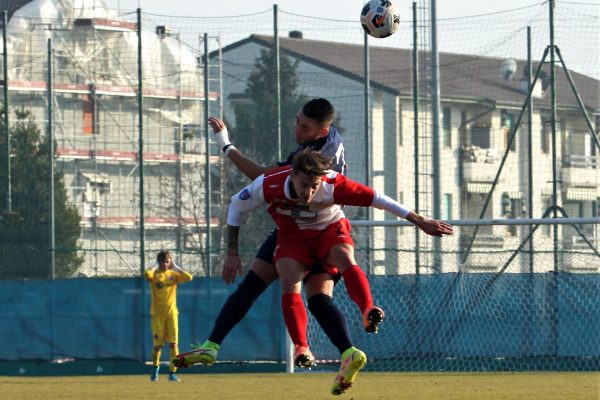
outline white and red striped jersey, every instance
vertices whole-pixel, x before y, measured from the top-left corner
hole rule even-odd
[[[306,229],[321,230],[345,217],[344,213],[340,205],[371,206],[377,193],[371,188],[348,178],[338,172],[330,171],[324,175],[311,203],[307,205],[298,204],[299,200],[292,197],[290,175],[292,166],[285,166],[262,175],[241,191],[232,197],[228,215],[228,225],[239,226],[241,214],[254,209],[265,203],[269,205],[268,210],[280,230],[288,232],[292,232]]]

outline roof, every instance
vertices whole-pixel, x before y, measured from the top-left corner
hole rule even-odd
[[[10,19],[14,13],[16,11],[32,1],[33,0],[2,0],[0,3],[1,11],[5,11],[4,10],[8,11],[8,18],[10,21]]]
[[[440,52],[439,58],[441,86],[440,91],[441,99],[457,99],[476,101],[487,99],[503,104],[521,105],[527,96],[520,89],[520,80],[504,80],[500,77],[499,68],[503,58]],[[279,41],[281,51],[286,54],[352,79],[363,81],[363,45],[281,37]],[[395,48],[372,46],[369,50],[371,83],[372,87],[398,95],[411,96],[412,50]],[[584,104],[594,112],[600,112],[600,81],[579,73],[570,72]],[[577,107],[577,100],[571,89],[566,75],[559,66],[559,61],[557,56],[556,90],[558,107],[565,108]],[[254,43],[268,47],[272,46],[273,38],[269,36],[253,35],[222,48],[223,53],[249,43]],[[534,98],[534,104],[550,106],[550,96],[547,92],[542,98]],[[527,60],[517,60],[520,69],[515,75],[519,77]],[[546,65],[541,69],[548,77],[550,68]],[[534,62],[533,70],[534,74],[539,63]]]

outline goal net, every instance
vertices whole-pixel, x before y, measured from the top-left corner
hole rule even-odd
[[[368,275],[375,303],[385,310],[386,316],[378,334],[365,334],[359,309],[349,298],[342,279],[334,290],[334,300],[346,317],[354,345],[367,353],[369,369],[383,371],[581,370],[600,370],[600,255],[597,248],[598,218],[563,218],[558,220],[517,220],[451,221],[455,227],[455,235],[439,239],[430,237],[401,221],[354,221],[353,228],[357,261]],[[309,344],[315,356],[323,364],[338,362],[339,354],[311,315],[309,325]]]

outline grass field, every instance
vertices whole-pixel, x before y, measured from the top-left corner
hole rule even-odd
[[[547,373],[384,373],[366,372],[359,375],[354,387],[341,396],[335,397],[328,393],[335,373],[305,373],[289,374],[275,373],[263,374],[257,373],[235,374],[180,374],[181,382],[169,382],[164,374],[158,382],[150,382],[147,375],[55,377],[0,377],[0,399],[5,400],[67,400],[110,399],[131,400],[146,399],[150,400],[171,399],[225,400],[248,399],[272,400],[293,399],[308,400],[317,399],[388,400],[483,400],[600,400],[600,373],[571,373],[567,372]]]

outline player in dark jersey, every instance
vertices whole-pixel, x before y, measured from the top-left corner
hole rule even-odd
[[[224,123],[216,118],[210,118],[209,122],[214,132],[214,138],[221,148],[225,156],[231,160],[238,169],[252,180],[264,173],[282,166],[291,164],[294,155],[306,147],[318,151],[331,161],[333,170],[345,174],[346,168],[343,144],[341,134],[332,123],[335,112],[334,108],[328,100],[320,98],[311,100],[304,105],[297,115],[295,130],[295,140],[298,145],[285,161],[266,167],[259,164],[242,153],[229,141],[227,129]],[[250,269],[234,293],[229,296],[216,319],[211,333],[208,338],[198,349],[204,352],[197,362],[207,365],[212,365],[216,359],[221,343],[234,326],[243,319],[255,301],[273,281],[278,278],[273,262],[273,257],[278,231],[274,229],[265,240],[251,264]],[[351,340],[343,314],[332,301],[334,283],[339,279],[339,274],[331,275],[320,262],[315,264],[307,277],[304,285],[309,309],[332,343],[342,351],[350,347]],[[295,347],[294,361],[297,366],[308,368],[314,364],[314,358],[308,346],[306,329],[290,333]],[[287,298],[284,305],[302,325],[306,325],[308,319],[302,300]],[[233,283],[237,275],[242,273],[241,268],[225,265],[222,274],[223,278],[228,284]],[[383,317],[383,312],[374,316],[370,329],[375,332]],[[180,360],[175,360],[176,365],[187,366]]]

